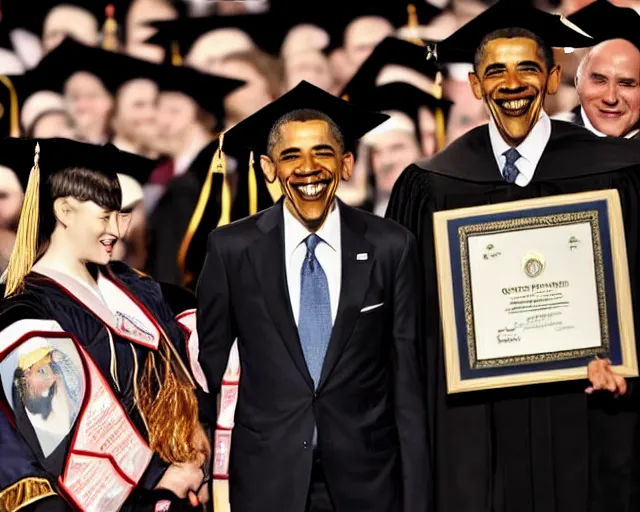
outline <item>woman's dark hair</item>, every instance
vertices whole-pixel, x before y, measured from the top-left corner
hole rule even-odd
[[[116,175],[111,176],[85,168],[73,167],[51,174],[41,188],[40,195],[40,223],[38,237],[38,257],[42,255],[46,249],[50,238],[55,228],[56,220],[53,211],[53,204],[56,199],[67,197],[72,197],[80,201],[92,201],[106,210],[113,211],[118,211],[121,207],[122,194],[119,181]]]

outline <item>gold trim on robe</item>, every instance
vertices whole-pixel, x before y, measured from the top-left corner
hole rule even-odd
[[[41,499],[52,496],[58,495],[53,489],[49,481],[43,478],[27,477],[17,482],[11,486],[5,489],[0,491],[0,512],[15,512],[24,508]]]

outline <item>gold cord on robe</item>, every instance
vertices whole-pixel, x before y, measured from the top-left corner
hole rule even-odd
[[[57,496],[52,487],[50,482],[44,478],[28,477],[17,482],[4,490],[0,490],[0,512],[16,512],[27,507],[37,501],[48,497]]]

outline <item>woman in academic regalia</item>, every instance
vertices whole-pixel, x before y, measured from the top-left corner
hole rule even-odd
[[[207,499],[203,468],[210,454],[210,445],[199,420],[194,381],[188,369],[188,351],[181,331],[156,282],[135,272],[122,262],[110,262],[112,249],[129,221],[121,211],[121,192],[116,173],[122,153],[112,146],[101,147],[60,139],[29,140],[8,138],[0,143],[0,151],[19,152],[36,161],[29,177],[15,245],[5,277],[5,298],[0,305],[0,447],[3,462],[0,472],[0,510],[12,512],[29,504],[34,511],[71,510],[188,510]]]

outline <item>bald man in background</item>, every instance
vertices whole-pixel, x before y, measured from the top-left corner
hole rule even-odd
[[[170,20],[178,18],[178,12],[168,0],[134,0],[128,12],[126,23],[126,36],[125,53],[136,58],[156,63],[162,63],[165,57],[165,52],[162,47],[146,43],[144,42],[155,33],[156,29],[147,25],[152,21]]]
[[[65,38],[69,36],[82,43],[88,46],[97,46],[99,42],[99,32],[100,28],[97,20],[93,14],[88,10],[74,5],[67,5],[66,4],[56,6],[49,11],[46,16],[43,23],[42,38],[42,47],[44,54],[48,53],[60,44]]]
[[[352,21],[345,30],[344,35],[344,48],[345,62],[351,75],[355,73],[365,60],[369,57],[373,50],[384,38],[393,34],[395,30],[393,26],[387,19],[377,16],[362,16]]]
[[[612,39],[596,45],[584,58],[580,64],[576,77],[576,88],[580,102],[579,106],[573,111],[575,124],[582,125],[597,135],[630,138],[638,138],[640,119],[640,50],[631,42],[621,39]]]

